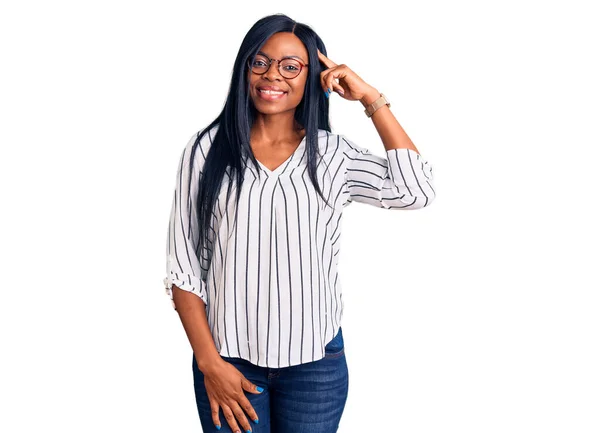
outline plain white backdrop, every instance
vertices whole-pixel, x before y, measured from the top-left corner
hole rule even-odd
[[[2,2],[0,10],[1,67],[0,78],[2,224],[1,259],[4,284],[1,307],[1,432],[125,432],[148,431],[201,432],[192,385],[192,351],[179,319],[164,291],[166,233],[178,159],[189,137],[217,116],[225,100],[234,60],[243,37],[256,20],[278,11],[309,25],[324,39],[330,59],[347,65],[392,101],[391,109],[423,155],[433,166],[437,197],[430,207],[415,211],[389,211],[354,202],[345,212],[340,266],[345,305],[343,324],[351,387],[339,432],[390,431],[413,433],[600,432],[600,338],[598,256],[598,160],[600,105],[597,21],[588,2],[476,1],[364,2],[352,6],[338,2],[297,2],[102,1]],[[384,149],[375,128],[359,104],[332,94],[331,128],[384,157]]]

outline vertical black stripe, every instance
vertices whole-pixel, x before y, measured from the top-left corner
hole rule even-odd
[[[277,226],[277,221],[275,218],[275,234],[276,232],[275,240],[276,250],[275,254],[276,262],[276,270],[278,294],[278,325],[279,323],[278,332],[278,367],[281,367],[281,309],[280,286],[279,279],[278,264],[277,239],[278,235]]]
[[[313,294],[314,290],[312,286],[313,282],[313,258],[312,233],[316,228],[311,225],[305,228],[308,232],[308,238],[309,246],[308,244],[309,260],[309,286],[311,298],[311,313],[310,315],[312,323],[311,330],[311,342],[312,354],[311,359],[313,362],[316,358],[315,347],[315,317],[314,298]],[[306,175],[308,166],[306,165],[302,173],[301,179],[302,179],[307,199],[306,203],[307,219],[310,223],[312,221],[311,214],[311,205],[312,199],[305,175]],[[300,209],[300,203],[298,204],[298,208]]]
[[[261,256],[262,226],[262,214],[263,194],[266,184],[264,182],[259,195],[258,218],[258,232],[257,241],[258,245],[257,264],[258,262],[257,271],[257,275],[256,279],[257,283],[257,306],[256,319],[257,339],[256,343],[257,349],[257,363],[260,364],[260,353],[259,349],[261,340],[260,331],[261,329],[259,325],[260,313],[260,291],[261,283],[260,279],[261,271],[261,264],[260,260]],[[267,314],[267,348],[268,346],[269,331],[270,313],[270,307]],[[264,361],[266,363],[268,359],[267,356]],[[250,226],[248,226],[248,230],[250,231]],[[268,285],[270,288],[270,280]],[[272,234],[270,230],[270,237]]]
[[[237,355],[241,357],[242,355],[241,351],[240,344],[238,317],[238,309],[237,300],[238,296],[237,291],[237,272],[238,268],[237,264],[238,236],[238,232],[239,206],[235,205],[234,231],[234,238],[233,243],[234,249],[233,258],[234,256],[233,277],[234,282],[233,287],[234,309],[235,328],[236,332],[237,351]],[[234,197],[235,193],[232,188],[232,195],[231,200],[234,204],[236,201]]]
[[[254,184],[256,181],[256,177],[250,187],[248,202],[247,206],[248,210],[247,216],[246,239],[246,261],[245,272],[246,270],[245,281],[246,292],[245,299],[249,300],[248,285],[249,287],[248,274],[250,252],[249,249],[251,228],[250,227],[251,215],[250,213],[252,205],[252,192]],[[247,300],[246,305],[246,325],[247,337],[248,353],[250,358],[253,359],[250,346],[250,328],[249,324],[250,316],[248,309],[249,303]],[[258,298],[257,301],[258,304]]]
[[[304,322],[304,296],[306,289],[304,285],[303,273],[303,263],[304,257],[302,253],[302,240],[301,207],[300,198],[292,177],[290,181],[292,187],[296,198],[296,209],[298,245],[298,250],[297,261],[299,269],[301,297],[301,335],[299,344],[300,346],[300,362],[303,362],[304,330],[305,323]]]
[[[288,276],[289,304],[289,325],[290,331],[288,339],[288,365],[291,365],[291,357],[292,335],[294,315],[293,300],[293,291],[290,250],[290,240],[288,216],[288,207],[286,195],[279,177],[278,184],[282,193],[284,205],[283,206],[285,213],[285,217],[283,221],[285,223],[286,243],[286,249]]]
[[[224,294],[224,305],[223,318],[225,338],[226,345],[227,351],[227,356],[231,357],[230,346],[228,338],[229,334],[227,330],[227,322],[226,318],[228,317],[227,310],[227,297],[225,292]],[[227,266],[228,260],[227,260],[230,254],[230,248],[228,245],[226,248],[226,253],[224,259],[224,268],[223,275],[224,287],[227,288],[228,287],[227,280],[227,272],[228,268]],[[226,206],[225,209],[225,215],[227,226],[227,240],[229,240],[230,225],[229,218],[229,212]]]

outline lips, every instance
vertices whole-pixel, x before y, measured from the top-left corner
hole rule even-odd
[[[257,89],[260,90],[271,90],[271,91],[287,93],[282,89],[276,86],[257,86]]]
[[[258,95],[262,100],[269,101],[276,101],[280,100],[286,96],[287,92],[276,86],[257,86],[257,91]]]
[[[281,96],[285,94],[287,92],[278,92],[271,90],[259,90],[259,93],[263,95],[274,96]]]

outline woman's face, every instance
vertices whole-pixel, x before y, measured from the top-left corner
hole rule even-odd
[[[268,70],[261,75],[254,73],[248,67],[248,77],[250,84],[250,96],[256,109],[263,114],[273,114],[295,109],[301,101],[304,94],[304,90],[308,72],[308,67],[303,67],[299,75],[294,78],[284,78],[278,68],[278,61],[273,61]],[[298,37],[292,33],[286,32],[280,32],[272,35],[259,50],[267,57],[271,59],[282,59],[289,56],[293,56],[303,64],[308,64],[308,53],[304,45]],[[284,95],[262,95],[258,87],[272,86],[282,91]]]

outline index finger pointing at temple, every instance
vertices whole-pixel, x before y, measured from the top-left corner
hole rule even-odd
[[[338,65],[328,58],[322,53],[317,48],[319,58],[321,62],[327,66],[327,68],[330,68],[336,66]]]

